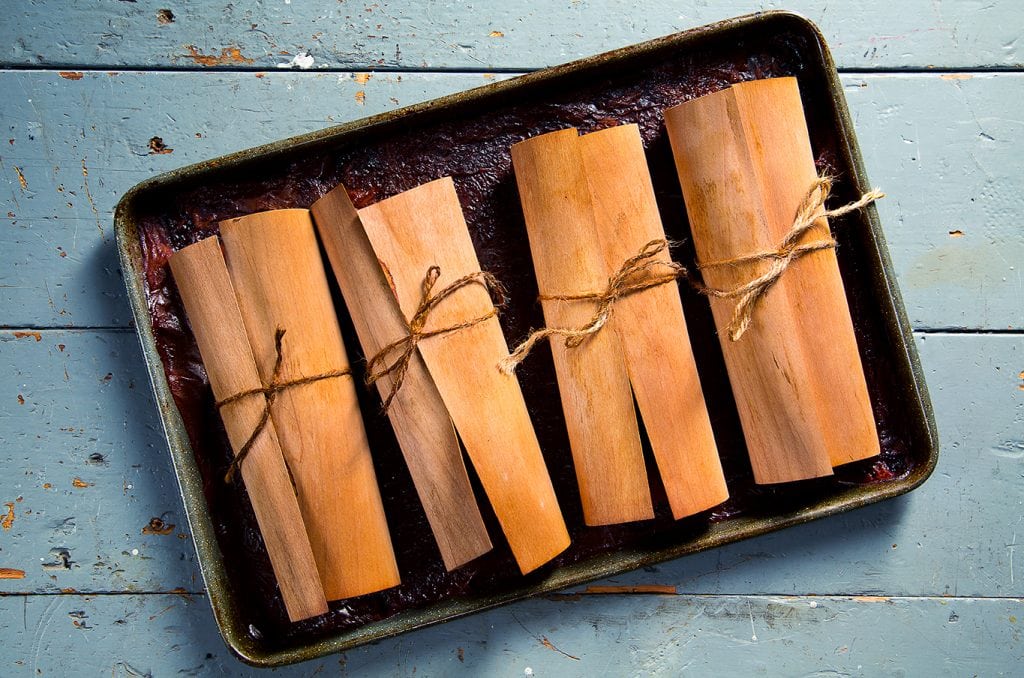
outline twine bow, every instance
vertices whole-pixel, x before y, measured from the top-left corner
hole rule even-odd
[[[627,259],[609,279],[607,287],[602,292],[565,295],[540,295],[539,300],[568,301],[590,300],[597,302],[594,314],[585,324],[577,328],[545,328],[533,331],[512,353],[499,362],[499,369],[506,374],[511,374],[539,342],[556,337],[564,337],[566,347],[571,348],[579,346],[589,337],[601,330],[610,318],[616,302],[626,296],[688,276],[686,269],[678,263],[655,258],[668,248],[668,240],[656,239],[645,244],[636,255]]]
[[[349,368],[330,371],[315,375],[280,382],[280,376],[283,360],[282,342],[285,331],[282,327],[275,330],[275,346],[276,358],[271,378],[268,383],[258,388],[250,389],[235,394],[214,403],[218,410],[228,405],[246,398],[259,395],[265,397],[264,407],[259,420],[246,441],[233,459],[224,477],[226,483],[232,482],[235,474],[270,420],[270,409],[279,393],[295,387],[327,379],[331,379],[352,374]]]
[[[392,379],[391,387],[383,402],[382,411],[386,413],[404,381],[410,362],[418,344],[422,340],[462,330],[479,324],[497,315],[497,308],[493,308],[486,314],[451,326],[430,330],[424,329],[430,314],[440,303],[460,289],[472,284],[478,284],[484,287],[495,301],[495,307],[502,307],[505,302],[505,291],[499,281],[489,273],[481,271],[461,277],[440,290],[436,294],[432,291],[442,272],[436,264],[428,269],[422,285],[421,301],[412,317],[407,323],[408,334],[392,342],[383,348],[367,362],[365,383],[370,386],[383,377],[390,375]]]
[[[703,263],[697,267],[703,270],[713,268],[746,264],[762,261],[771,261],[770,265],[764,273],[745,283],[731,289],[717,289],[692,281],[702,294],[718,298],[739,298],[727,329],[730,340],[738,341],[749,327],[756,306],[794,261],[813,252],[835,248],[838,243],[830,236],[826,239],[801,242],[821,217],[838,217],[857,210],[884,197],[884,193],[877,189],[873,189],[864,194],[856,201],[831,210],[817,211],[823,209],[832,187],[832,178],[823,176],[816,179],[801,202],[791,228],[775,250],[759,252],[725,260]]]

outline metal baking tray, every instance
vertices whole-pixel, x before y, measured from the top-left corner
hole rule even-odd
[[[604,528],[583,527],[549,357],[539,356],[524,367],[521,381],[575,543],[564,556],[524,578],[511,565],[493,516],[488,516],[496,552],[449,575],[431,563],[429,535],[415,505],[395,497],[413,495],[386,425],[374,417],[374,395],[363,394],[368,429],[406,589],[337,603],[323,619],[291,625],[281,622],[281,610],[243,488],[225,488],[218,480],[230,455],[164,263],[169,252],[216,231],[216,220],[260,209],[306,206],[342,180],[361,206],[445,174],[453,174],[483,266],[500,276],[520,300],[501,319],[510,343],[541,319],[507,148],[521,138],[571,125],[585,131],[626,121],[640,124],[668,236],[686,240],[685,213],[661,119],[661,109],[743,79],[795,74],[799,81],[819,168],[839,177],[835,200],[847,201],[869,187],[834,63],[818,29],[806,19],[787,12],[768,12],[732,19],[355,122],[273,143],[169,172],[139,184],[122,197],[115,214],[116,236],[125,283],[211,605],[225,641],[242,659],[254,665],[273,666],[314,658],[445,620],[824,517],[902,494],[920,485],[934,470],[938,453],[936,426],[917,354],[874,206],[835,222],[839,258],[882,439],[883,457],[839,469],[835,478],[776,487],[754,486],[706,300],[684,292],[684,303],[701,376],[733,498],[716,511],[674,523],[663,512],[647,525]],[[351,355],[360,356],[339,298],[339,316]],[[692,249],[684,245],[675,257],[692,261]]]

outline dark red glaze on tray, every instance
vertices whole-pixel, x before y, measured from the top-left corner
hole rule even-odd
[[[157,346],[205,482],[205,493],[229,574],[251,623],[250,629],[272,645],[309,641],[451,597],[490,595],[524,583],[485,499],[480,502],[496,546],[491,553],[451,573],[445,572],[400,453],[375,393],[361,391],[362,404],[385,506],[404,583],[399,588],[333,604],[328,615],[294,624],[288,623],[244,487],[222,483],[230,452],[199,357],[166,264],[170,252],[217,233],[217,221],[262,210],[308,206],[341,181],[361,207],[445,175],[453,175],[482,267],[498,276],[512,293],[500,320],[510,345],[543,323],[509,153],[513,142],[573,125],[584,132],[624,123],[639,123],[668,237],[682,242],[673,256],[686,266],[693,263],[684,208],[660,111],[741,80],[798,75],[819,168],[838,176],[836,204],[856,198],[839,160],[841,136],[833,127],[833,114],[823,73],[805,66],[799,55],[817,49],[806,34],[747,37],[737,45],[713,45],[626,69],[616,63],[581,87],[556,89],[543,84],[485,110],[454,108],[369,134],[361,143],[326,145],[223,172],[201,185],[165,193],[145,203],[139,216],[149,308]],[[857,215],[833,221],[838,250],[881,437],[882,457],[837,469],[835,477],[783,486],[755,487],[707,301],[683,287],[683,304],[732,498],[714,511],[673,523],[654,466],[649,466],[658,511],[655,521],[604,528],[584,528],[550,352],[540,349],[520,368],[520,379],[573,542],[565,554],[527,578],[536,580],[555,567],[613,549],[680,544],[703,532],[710,521],[725,521],[742,514],[763,516],[808,506],[847,487],[900,479],[925,460],[914,446],[898,400],[896,378],[890,369],[886,330],[873,301],[878,293],[862,268],[870,242]],[[362,368],[362,356],[342,300],[336,295],[340,323],[357,370]]]

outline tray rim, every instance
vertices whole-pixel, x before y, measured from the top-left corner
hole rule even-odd
[[[860,496],[837,494],[818,505],[766,517],[743,516],[710,525],[705,533],[686,543],[663,548],[627,548],[558,568],[542,579],[499,594],[458,601],[443,601],[295,647],[269,649],[250,637],[237,611],[237,595],[228,576],[205,499],[202,482],[183,421],[175,405],[156,346],[141,274],[141,247],[133,216],[143,195],[211,173],[281,154],[299,152],[303,147],[380,127],[432,109],[481,102],[534,83],[551,81],[622,59],[651,53],[672,46],[687,46],[720,33],[747,28],[754,24],[791,22],[814,39],[837,115],[839,148],[853,170],[854,187],[863,192],[869,185],[836,67],[820,29],[805,16],[786,10],[770,10],[732,18],[368,117],[243,150],[159,174],[134,186],[119,200],[114,216],[116,243],[127,295],[167,442],[204,584],[219,630],[227,646],[243,661],[256,667],[273,667],[309,660],[519,600],[599,579],[862,507],[909,492],[922,484],[935,471],[939,450],[937,426],[909,320],[898,288],[875,205],[864,210],[870,230],[870,243],[879,266],[881,284],[891,304],[879,309],[888,327],[898,329],[900,355],[910,372],[915,409],[919,410],[927,436],[928,459],[907,476],[875,487]]]

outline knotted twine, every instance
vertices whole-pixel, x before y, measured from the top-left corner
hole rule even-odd
[[[367,362],[365,382],[369,386],[385,376],[391,376],[391,387],[383,402],[382,412],[386,413],[404,381],[412,358],[420,341],[472,327],[498,315],[497,307],[503,306],[506,298],[504,288],[494,276],[486,272],[477,272],[459,278],[436,293],[432,291],[442,272],[436,264],[428,269],[422,285],[421,300],[411,319],[407,323],[408,333],[384,347]],[[479,284],[486,289],[494,301],[495,307],[485,314],[450,326],[431,330],[425,330],[426,323],[432,311],[443,301],[460,289],[473,284]],[[387,361],[394,355],[394,360]]]
[[[337,378],[352,374],[349,368],[330,371],[315,375],[284,381],[279,380],[283,361],[282,343],[285,329],[277,328],[275,332],[275,349],[276,357],[272,375],[269,382],[258,388],[249,389],[235,394],[216,402],[215,406],[219,410],[228,405],[252,396],[261,396],[265,398],[264,405],[259,421],[246,441],[233,459],[224,477],[225,484],[232,482],[235,474],[270,420],[271,408],[278,394],[289,389],[323,380]]]
[[[556,337],[565,337],[565,346],[569,348],[578,346],[605,326],[610,318],[616,301],[628,295],[679,279],[685,279],[702,294],[719,298],[739,298],[727,328],[730,341],[738,341],[749,327],[756,306],[794,261],[813,252],[835,248],[838,243],[832,238],[807,242],[801,241],[820,218],[841,216],[860,209],[885,196],[879,189],[872,189],[853,202],[835,209],[822,211],[832,187],[832,178],[824,176],[817,177],[798,207],[792,227],[776,249],[703,264],[698,267],[704,269],[729,265],[741,265],[761,261],[772,261],[768,271],[746,283],[730,289],[712,288],[695,279],[681,264],[653,258],[668,247],[668,240],[651,240],[635,255],[623,263],[603,291],[570,295],[541,295],[539,300],[569,301],[590,300],[598,303],[592,318],[579,328],[545,328],[533,331],[511,354],[499,362],[499,369],[506,374],[512,373],[538,343]],[[653,273],[659,266],[663,269],[661,273]]]
[[[626,260],[609,280],[607,287],[602,292],[565,295],[540,295],[539,300],[562,301],[592,300],[597,302],[597,307],[592,318],[579,328],[545,328],[533,331],[512,353],[499,362],[499,369],[506,374],[511,374],[539,342],[556,337],[565,337],[565,347],[572,348],[578,346],[589,337],[601,330],[611,317],[615,302],[624,297],[686,276],[687,270],[678,263],[654,258],[668,247],[668,240],[656,239],[645,244],[636,255]]]
[[[719,289],[706,286],[696,281],[690,280],[701,293],[718,298],[739,298],[727,328],[730,340],[738,341],[749,327],[756,306],[794,261],[813,252],[835,248],[838,244],[831,236],[808,242],[801,242],[821,218],[838,217],[860,209],[884,197],[884,193],[877,189],[870,190],[855,201],[831,210],[823,210],[832,187],[832,179],[824,175],[816,178],[800,204],[790,230],[774,250],[758,252],[725,260],[708,262],[698,265],[699,269],[705,270],[711,268],[742,265],[763,261],[772,262],[766,272],[747,282],[731,289]]]

